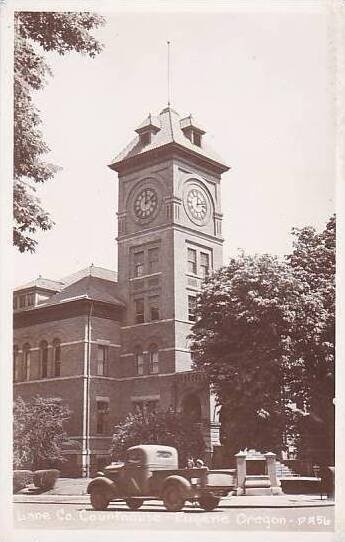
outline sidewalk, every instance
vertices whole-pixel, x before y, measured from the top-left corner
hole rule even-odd
[[[86,492],[89,479],[78,479],[60,478],[57,483],[55,488],[46,492],[38,494],[32,486],[15,495],[13,499],[15,503],[34,503],[57,504],[79,504],[86,505],[90,504],[90,497]],[[319,495],[287,494],[273,496],[229,496],[221,499],[219,508],[230,508],[234,507],[247,508],[297,507],[334,506],[334,500],[325,498],[321,499]],[[147,506],[153,506],[162,505],[161,501],[147,501]],[[113,506],[127,506],[122,502],[116,502]]]

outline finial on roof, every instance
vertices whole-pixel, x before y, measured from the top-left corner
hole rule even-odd
[[[167,87],[168,93],[168,106],[170,106],[171,102],[171,83],[170,78],[171,80],[170,67],[170,41],[167,41],[167,83],[168,89]]]

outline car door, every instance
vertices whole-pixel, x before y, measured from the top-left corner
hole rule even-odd
[[[136,496],[143,495],[145,490],[145,468],[144,461],[145,457],[141,449],[130,449],[127,453],[126,463],[124,469],[123,474],[123,478],[124,486],[128,495],[132,496]]]

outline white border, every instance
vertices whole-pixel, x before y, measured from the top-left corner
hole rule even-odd
[[[345,502],[344,483],[344,468],[345,448],[344,444],[345,424],[344,393],[344,355],[345,347],[343,323],[345,318],[344,284],[345,264],[344,236],[345,232],[344,212],[345,204],[344,171],[344,62],[345,8],[343,0],[216,0],[211,1],[159,0],[133,1],[125,0],[0,0],[1,47],[0,51],[1,141],[0,153],[1,163],[1,191],[0,236],[1,255],[0,280],[1,309],[0,330],[2,354],[0,368],[1,391],[0,396],[1,414],[1,433],[8,436],[8,440],[2,439],[1,445],[0,468],[2,483],[2,497],[6,498],[8,506],[0,506],[1,535],[3,539],[30,542],[51,541],[63,538],[67,541],[71,536],[76,541],[94,540],[100,531],[54,531],[42,530],[38,531],[12,530],[11,525],[12,506],[10,501],[12,480],[9,466],[11,462],[11,418],[8,414],[12,399],[10,381],[12,364],[7,362],[12,349],[11,319],[12,303],[10,291],[12,266],[11,257],[11,226],[12,132],[12,56],[13,30],[11,21],[14,10],[82,11],[91,10],[104,13],[111,12],[224,12],[280,11],[320,13],[330,9],[334,14],[334,43],[336,54],[337,115],[338,121],[337,154],[337,216],[338,220],[337,273],[337,394],[337,481],[341,477],[341,483],[337,483],[337,536],[331,533],[263,532],[197,532],[198,539],[211,542],[225,540],[235,537],[236,541],[255,539],[264,535],[267,542],[271,540],[345,540],[345,520],[344,507],[340,504]],[[133,540],[137,535],[142,540],[160,540],[164,537],[165,542],[187,540],[192,531],[134,531],[120,531],[120,541]],[[114,531],[102,531],[102,540],[114,540]]]

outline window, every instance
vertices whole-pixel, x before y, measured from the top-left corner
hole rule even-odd
[[[157,272],[159,269],[159,248],[157,247],[155,248],[148,249],[148,273],[151,274]]]
[[[20,308],[24,308],[26,305],[26,295],[20,295],[19,298],[19,306]]]
[[[29,306],[33,306],[34,304],[35,294],[33,293],[29,293],[27,296],[27,305]]]
[[[188,272],[193,274],[197,274],[197,259],[196,250],[189,248],[188,249]]]
[[[152,296],[150,297],[149,298],[149,304],[150,320],[152,321],[156,321],[160,319],[160,301],[159,296]]]
[[[103,434],[107,433],[108,426],[108,422],[109,406],[108,401],[101,400],[97,400],[97,426],[96,430],[98,434]]]
[[[108,354],[108,346],[106,345],[98,345],[97,360],[97,375],[102,376],[107,376]]]
[[[158,349],[157,345],[151,345],[149,353],[149,373],[152,374],[157,374],[159,371],[159,356]]]
[[[209,266],[210,268],[209,261],[209,255],[210,254],[201,252],[200,255],[200,262],[201,274],[204,279],[208,277],[209,273]]]
[[[156,453],[156,457],[161,458],[171,458],[173,454],[171,452],[162,450],[158,450]]]
[[[47,341],[42,341],[40,344],[40,360],[41,374],[41,378],[47,378],[48,374],[48,345]]]
[[[196,296],[188,295],[188,320],[191,321],[195,321],[196,319],[195,310],[196,312]]]
[[[136,354],[136,364],[137,374],[141,376],[142,375],[144,374],[144,359],[143,352],[139,349]]]
[[[136,323],[143,323],[144,321],[144,299],[136,299],[135,302],[135,319]]]
[[[134,449],[132,450],[128,450],[127,455],[127,462],[138,463],[142,462],[143,460],[142,451],[139,449]]]
[[[144,251],[139,251],[141,252],[135,252],[134,255],[134,277],[139,277],[143,275],[144,275]]]
[[[151,133],[147,131],[148,132],[143,132],[140,136],[140,140],[143,145],[147,145],[151,143]]]
[[[14,345],[13,350],[13,376],[14,382],[18,381],[18,346],[16,345]]]
[[[60,340],[56,338],[53,342],[53,356],[54,372],[54,376],[56,377],[60,377],[61,375],[61,349]]]
[[[15,296],[13,298],[13,310],[16,310],[18,307],[18,298],[19,297]]]
[[[195,132],[194,130],[193,135],[193,143],[198,146],[201,147],[201,134],[199,132]]]
[[[31,357],[30,350],[30,345],[26,343],[23,347],[23,380],[26,381],[30,379],[30,355]]]

